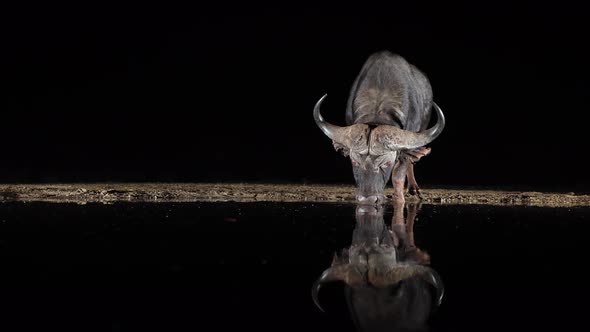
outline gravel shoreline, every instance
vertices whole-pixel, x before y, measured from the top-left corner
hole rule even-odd
[[[100,183],[90,184],[79,183],[75,184],[0,184],[0,201],[75,203],[82,204],[96,202],[104,203],[121,202],[223,202],[227,201],[246,202],[268,201],[273,202],[354,202],[355,186],[337,185],[254,184],[244,183],[223,184],[207,183]],[[422,203],[429,204],[475,204],[498,205],[515,205],[561,207],[590,206],[590,195],[573,193],[559,193],[523,191],[423,188],[422,193],[423,198]],[[419,201],[416,197],[407,196],[407,202]],[[386,188],[386,195],[391,196],[393,192],[392,188]]]

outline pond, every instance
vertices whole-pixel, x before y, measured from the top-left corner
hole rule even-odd
[[[151,203],[78,204],[9,202],[0,204],[0,327],[1,331],[32,330],[122,331],[228,331],[232,330],[287,331],[315,330],[332,331],[429,329],[433,331],[566,330],[586,325],[587,300],[590,293],[585,270],[589,207],[557,208],[469,205],[409,205],[405,207],[359,208],[353,204],[321,203]],[[341,270],[316,293],[321,311],[312,300],[312,286],[333,263]]]

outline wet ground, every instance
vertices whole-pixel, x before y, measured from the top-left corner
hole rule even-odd
[[[94,184],[82,183],[80,184],[16,184],[12,185],[0,184],[0,201],[53,202],[85,203],[96,202],[106,203],[119,202],[279,202],[354,202],[355,187],[351,185],[308,185],[286,184],[214,183],[106,183]],[[537,191],[517,189],[482,188],[422,188],[422,203],[439,204],[471,204],[504,205],[549,206],[557,207],[590,206],[590,194],[577,192],[559,191]],[[418,197],[406,195],[407,202],[418,202]],[[393,191],[390,185],[384,193],[391,198]]]
[[[357,248],[359,229],[366,221],[383,223],[407,244],[407,236],[412,237],[413,248],[428,255],[406,255],[402,257],[428,257],[427,265],[438,273],[444,285],[444,295],[437,309],[435,287],[406,278],[389,284],[385,302],[370,301],[364,320],[370,320],[371,312],[388,312],[385,303],[396,302],[395,320],[387,330],[396,330],[397,324],[414,327],[429,326],[433,331],[580,330],[587,325],[587,300],[590,295],[586,269],[589,207],[551,207],[433,204],[416,205],[414,224],[400,232],[399,211],[390,206],[375,214],[349,203],[269,202],[136,203],[122,202],[84,204],[6,201],[0,204],[0,326],[1,331],[59,330],[86,331],[312,331],[355,331],[359,323],[359,313],[351,315],[349,295],[351,286],[341,280],[325,284],[318,296],[325,313],[314,305],[311,294],[313,282],[331,265],[334,254],[348,248]],[[406,207],[406,217],[412,212]]]

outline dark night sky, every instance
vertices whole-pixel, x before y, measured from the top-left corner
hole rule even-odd
[[[312,119],[312,106],[321,95],[329,93],[322,114],[333,123],[344,124],[344,110],[349,88],[368,55],[383,48],[402,55],[428,75],[437,101],[447,116],[447,128],[432,145],[434,151],[417,165],[417,178],[424,185],[462,185],[555,187],[587,191],[590,180],[586,156],[589,73],[587,44],[589,15],[586,10],[560,2],[544,5],[538,2],[520,5],[473,1],[462,4],[406,4],[391,2],[386,6],[307,6],[221,5],[217,6],[158,4],[25,4],[3,10],[2,47],[1,137],[4,149],[0,174],[1,182],[82,181],[265,181],[324,183],[353,183],[350,161],[334,152],[328,139],[318,129]]]

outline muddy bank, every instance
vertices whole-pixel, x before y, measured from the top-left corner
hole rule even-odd
[[[0,201],[21,201],[64,202],[81,203],[98,202],[107,203],[120,201],[131,202],[185,202],[208,201],[235,201],[242,202],[265,201],[288,202],[354,202],[354,186],[320,185],[232,184],[149,183],[113,183],[111,184],[36,184],[0,185]],[[523,192],[519,191],[474,190],[423,188],[423,203],[438,204],[471,204],[518,205],[568,207],[573,206],[590,206],[590,195],[571,193]],[[407,196],[407,201],[417,201],[416,197]],[[388,196],[392,196],[392,188],[385,190]]]

